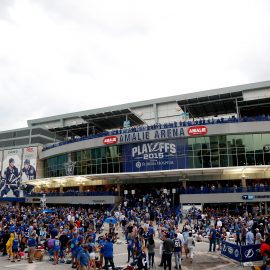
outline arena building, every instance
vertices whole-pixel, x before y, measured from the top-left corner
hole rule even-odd
[[[270,199],[270,165],[270,81],[262,82],[155,99],[31,120],[28,120],[28,128],[0,132],[0,156],[2,172],[1,193],[1,201],[22,201],[30,203],[39,202],[41,194],[46,193],[47,203],[102,204],[114,204],[123,196],[135,196],[153,189],[160,189],[167,194],[172,193],[177,205],[199,204],[204,206],[223,205],[245,207],[257,207],[261,210],[267,212]],[[10,161],[18,167],[18,173],[9,178]]]

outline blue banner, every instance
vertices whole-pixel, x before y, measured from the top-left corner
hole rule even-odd
[[[261,256],[260,249],[260,245],[248,245],[246,246],[242,246],[241,249],[242,258],[242,262],[259,261],[263,260],[263,257]]]
[[[263,260],[263,258],[260,253],[260,245],[255,245],[239,246],[233,243],[223,241],[222,244],[221,254],[227,257],[236,261],[244,263],[245,262],[259,261]]]
[[[124,165],[123,171],[126,172],[153,171],[159,170],[163,170],[180,169],[187,168],[187,138],[178,138],[180,139],[168,140],[164,141],[139,143],[129,144],[123,145],[123,151]]]
[[[222,243],[222,247],[221,252],[222,255],[239,262],[241,262],[241,247],[233,243],[223,241]]]

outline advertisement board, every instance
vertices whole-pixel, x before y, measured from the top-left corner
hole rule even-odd
[[[241,262],[241,246],[235,244],[230,242],[223,241],[222,243],[222,247],[221,252],[222,255],[239,262]]]
[[[21,176],[20,171],[21,165],[22,159],[21,161],[22,155],[22,149],[12,149],[10,150],[4,150],[3,161],[2,172],[2,176],[0,188],[0,196],[3,197],[19,197],[19,193]]]
[[[2,174],[2,167],[3,155],[3,151],[0,151],[0,177]]]
[[[222,245],[221,254],[229,258],[242,263],[247,262],[257,261],[261,261],[263,259],[261,254],[260,253],[260,245],[249,245],[241,246],[234,244],[236,243],[231,243],[223,240]]]
[[[129,144],[123,146],[123,151],[124,165],[123,171],[126,172],[151,171],[158,170],[169,170],[174,169],[187,168],[187,138],[179,138],[179,139],[163,141],[153,142],[149,142]]]
[[[23,155],[21,172],[22,182],[23,182],[27,180],[31,180],[36,179],[36,173],[37,155],[37,147],[28,147],[23,149]]]
[[[259,261],[263,260],[262,256],[260,252],[260,245],[248,245],[246,246],[241,246],[242,260],[242,262]]]

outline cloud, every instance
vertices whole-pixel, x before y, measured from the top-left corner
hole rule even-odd
[[[167,3],[163,1],[117,1],[30,0],[0,1],[0,80],[1,106],[1,130],[26,126],[26,120],[30,119],[153,98],[259,81],[269,79],[269,40],[270,36],[269,25],[269,5],[267,1],[171,1]]]
[[[9,12],[10,10],[13,6],[15,2],[15,0],[1,0],[0,3],[0,21],[2,20],[6,20],[11,22],[10,14]]]

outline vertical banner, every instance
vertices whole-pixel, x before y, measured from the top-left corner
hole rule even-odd
[[[34,185],[29,184],[24,183],[27,181],[36,179],[37,158],[37,147],[28,147],[23,149],[23,154],[21,172],[21,193],[20,191],[21,196],[25,196],[30,193],[34,189]]]
[[[3,176],[2,175],[2,170],[3,156],[3,151],[0,151],[0,176]],[[2,177],[0,177],[0,178],[1,178]]]
[[[178,138],[180,139],[155,142],[150,142],[129,144],[123,145],[124,167],[124,172],[152,171],[157,170],[167,170],[174,169],[187,168],[187,139],[183,138]]]
[[[2,169],[2,176],[0,188],[0,196],[3,197],[19,197],[20,184],[21,176],[20,171],[21,165],[22,149],[13,149],[9,150],[4,150],[3,164]]]
[[[37,156],[37,147],[28,147],[23,149],[23,155],[21,173],[22,171],[22,182],[29,180],[37,179],[36,178],[36,174]]]

